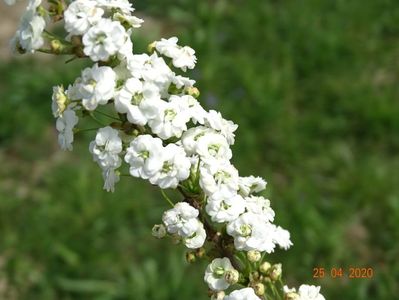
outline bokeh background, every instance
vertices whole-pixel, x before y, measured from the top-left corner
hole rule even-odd
[[[203,1],[189,0],[137,0],[134,4],[140,16],[146,19],[144,27],[136,32],[135,52],[144,51],[148,43],[162,36],[178,35],[183,43],[197,49],[198,66],[191,74],[202,92],[201,101],[206,108],[219,110],[240,125],[234,150],[234,162],[243,175],[256,174],[268,179],[267,193],[277,214],[277,222],[291,231],[294,246],[289,252],[279,251],[269,257],[271,262],[282,262],[285,276],[290,286],[305,283],[321,285],[326,299],[396,299],[399,293],[399,3],[394,0],[319,1],[223,0]],[[12,34],[23,5],[10,8],[1,3],[0,124],[0,299],[101,299],[168,300],[207,299],[205,285],[202,280],[204,265],[187,265],[184,260],[184,248],[151,238],[151,226],[159,222],[162,213],[167,207],[157,189],[140,180],[123,177],[114,194],[103,192],[101,174],[88,152],[90,134],[76,137],[73,153],[64,153],[58,147],[50,106],[53,85],[71,83],[85,63],[75,62],[65,65],[64,58],[50,58],[43,55],[11,57],[7,53],[7,40]],[[314,267],[342,267],[346,274],[341,278],[313,279]],[[374,268],[373,279],[347,279],[350,266]]]

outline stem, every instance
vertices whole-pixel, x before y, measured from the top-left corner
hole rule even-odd
[[[161,189],[161,193],[166,201],[173,207],[175,206],[173,202],[171,200],[166,194],[163,189]]]
[[[90,131],[98,130],[100,128],[97,127],[95,128],[80,129],[78,128],[75,133],[79,133],[83,132]]]
[[[35,50],[38,52],[49,54],[54,54],[53,50],[51,49],[40,48]]]

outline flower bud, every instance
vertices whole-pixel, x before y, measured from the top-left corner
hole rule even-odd
[[[256,295],[259,296],[263,296],[265,293],[265,288],[264,284],[263,284],[259,282],[254,284],[253,283],[252,287],[254,290]]]
[[[253,273],[252,271],[249,275],[249,279],[251,282],[256,281],[257,281],[260,279],[260,275],[259,272],[255,271]]]
[[[251,250],[247,252],[247,257],[249,261],[253,263],[258,262],[261,258],[261,253],[259,251],[253,250]]]
[[[188,87],[186,90],[186,91],[188,94],[189,95],[195,98],[198,98],[200,96],[200,92],[198,88],[194,87]]]
[[[63,113],[69,103],[69,100],[67,96],[63,87],[64,86],[54,86],[53,89],[52,102],[53,100],[52,108],[54,116],[57,117]]]
[[[186,253],[186,261],[189,263],[194,263],[196,260],[196,256],[194,252],[190,251]]]
[[[285,294],[285,296],[284,300],[300,300],[300,296],[295,292],[289,292]]]
[[[58,40],[54,39],[55,40],[51,40],[50,44],[51,50],[55,53],[59,53],[62,51],[60,51],[62,47],[62,43]]]
[[[202,247],[196,250],[196,256],[199,258],[201,258],[205,256],[206,252],[204,248]]]
[[[160,239],[161,239],[166,236],[166,229],[164,225],[162,224],[157,224],[153,226],[152,231],[152,235],[157,238]]]
[[[231,285],[237,283],[239,280],[239,275],[240,275],[238,271],[233,269],[234,270],[229,270],[225,272],[224,277],[227,283],[229,283]]]
[[[211,300],[223,300],[225,296],[225,292],[223,291],[218,291],[220,292],[213,293],[211,296]]]
[[[182,240],[180,236],[176,234],[173,234],[171,237],[171,239],[172,243],[176,245],[180,244]]]
[[[269,276],[272,281],[275,281],[281,278],[282,272],[282,265],[280,264],[274,264],[269,270]]]
[[[259,270],[262,274],[267,274],[270,268],[271,268],[271,264],[268,262],[264,262],[260,265]]]

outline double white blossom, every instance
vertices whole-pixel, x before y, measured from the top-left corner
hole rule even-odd
[[[162,104],[160,98],[159,90],[157,86],[148,82],[143,82],[136,78],[129,78],[120,90],[115,96],[115,109],[120,113],[126,113],[129,122],[133,124],[142,125],[140,126],[147,124],[148,120],[154,119],[156,117],[161,113],[161,108]]]
[[[139,177],[144,179],[148,179],[154,176],[158,171],[159,173],[163,165],[162,156],[163,149],[162,140],[158,138],[155,138],[150,135],[141,135],[134,139],[130,144],[126,151],[125,160],[130,166],[129,170],[131,175],[135,177]]]
[[[127,63],[127,67],[133,77],[147,81],[157,85],[162,96],[168,95],[168,89],[175,76],[174,72],[172,71],[162,57],[160,57],[154,52],[151,56],[144,54],[135,54],[129,59]]]
[[[268,253],[274,252],[275,245],[274,238],[275,226],[269,223],[264,221],[260,216],[252,213],[244,213],[236,219],[228,224],[227,229],[228,234],[234,237],[234,244],[237,250],[243,250],[247,251],[252,250],[265,251]]]
[[[204,277],[205,282],[208,284],[209,288],[215,291],[221,291],[227,289],[230,285],[225,278],[226,271],[235,270],[228,258],[224,257],[225,258],[216,258],[207,266]]]
[[[198,127],[193,127],[184,132],[181,138],[181,141],[183,146],[185,150],[188,155],[192,155],[196,153],[197,144],[199,139],[208,133],[213,132],[212,130],[207,127],[203,126],[196,126]]]
[[[168,232],[172,234],[177,234],[182,237],[186,238],[191,236],[196,233],[200,224],[199,220],[197,218],[200,212],[185,202],[180,202],[175,204],[174,208],[167,211],[163,214],[162,220],[166,227]]]
[[[153,184],[157,185],[163,189],[172,188],[176,188],[180,181],[182,181],[188,178],[190,174],[190,170],[191,164],[189,158],[185,154],[184,150],[180,146],[173,144],[168,144],[162,151],[162,155],[160,159],[162,166],[160,170],[156,174],[149,178],[149,181]]]
[[[21,19],[19,27],[11,43],[13,48],[15,49],[19,46],[23,49],[28,52],[33,52],[40,48],[44,45],[44,39],[42,35],[46,25],[45,19],[36,12],[37,7],[40,3],[31,2]]]
[[[95,140],[90,143],[89,149],[93,156],[94,161],[96,161],[102,169],[103,173],[104,183],[104,188],[108,191],[114,191],[114,187],[115,183],[119,181],[119,173],[115,170],[120,167],[122,162],[121,158],[119,156],[122,150],[122,142],[120,137],[118,131],[108,126],[98,130]]]
[[[203,225],[198,219],[199,211],[191,206],[185,202],[180,202],[175,204],[173,208],[169,210],[164,213],[162,219],[167,231],[171,234],[177,234],[182,238],[184,243],[188,248],[192,249],[196,249],[202,247],[205,241],[206,237],[206,233]]]
[[[75,87],[79,93],[78,97],[82,98],[82,105],[88,110],[95,110],[99,104],[104,105],[114,96],[116,83],[116,75],[114,71],[110,67],[106,66],[99,66],[96,64],[91,68],[87,68],[83,70],[81,77],[75,83]]]
[[[233,165],[228,162],[224,161],[220,161],[219,163],[209,164],[205,164],[200,167],[200,185],[206,194],[214,198],[221,197],[225,198],[227,196],[231,195],[235,195],[238,188],[238,171]]]
[[[118,50],[125,44],[126,40],[126,32],[123,26],[119,22],[113,21],[109,19],[101,19],[85,33],[82,40],[84,46],[83,50],[85,55],[89,56],[93,61],[106,61],[113,55],[117,54]]]
[[[96,161],[103,169],[112,168],[118,168],[121,164],[121,159],[119,155],[122,150],[122,142],[118,131],[108,126],[98,130],[95,140],[90,143],[89,149],[93,156],[94,161]]]
[[[74,139],[73,129],[78,122],[78,118],[76,115],[75,111],[71,110],[72,109],[68,109],[63,112],[63,115],[58,117],[56,123],[56,128],[59,133],[58,138],[58,142],[62,150],[70,150],[70,152],[73,148],[72,144]]]
[[[175,67],[181,69],[186,72],[187,68],[192,69],[194,68],[197,60],[194,49],[190,47],[186,46],[182,47],[177,44],[179,38],[175,37],[167,39],[162,39],[159,41],[155,42],[155,47],[158,52],[163,55],[172,59],[172,62]]]
[[[200,155],[201,159],[202,160],[209,163],[209,164],[213,164],[218,161],[226,160],[230,160],[232,156],[232,152],[226,139],[223,135],[216,133],[207,133],[198,139],[195,150],[198,155]]]
[[[251,175],[251,176],[244,177],[240,177],[239,180],[239,191],[241,195],[246,196],[247,196],[253,193],[257,193],[260,192],[266,188],[266,181],[260,177],[256,177]]]
[[[234,220],[238,218],[240,214],[242,214],[245,210],[245,201],[240,195],[236,194],[237,195],[226,195],[226,197],[222,197],[220,196],[215,198],[211,197],[207,199],[206,211],[213,221],[219,223],[229,222]]]
[[[243,288],[243,289],[232,291],[228,296],[224,297],[224,300],[261,300],[255,293],[253,289],[251,288]]]
[[[210,110],[206,118],[206,120],[205,124],[211,128],[216,130],[220,132],[227,140],[230,145],[234,144],[235,140],[235,136],[234,132],[237,130],[238,126],[231,121],[227,120],[222,117],[221,113],[214,110]]]
[[[275,214],[274,210],[270,207],[270,200],[263,198],[265,197],[259,196],[250,196],[245,198],[245,203],[246,209],[247,211],[258,215],[264,220],[267,222],[272,222],[274,219]]]
[[[168,139],[172,137],[176,137],[180,138],[182,134],[187,128],[187,124],[191,117],[189,111],[185,105],[179,99],[175,98],[168,102],[159,102],[160,109],[158,114],[154,118],[149,120],[148,124],[153,132],[163,139]]]
[[[96,0],[99,6],[103,7],[103,8],[108,10],[111,11],[114,9],[120,10],[123,14],[130,15],[130,13],[134,11],[134,8],[133,8],[131,3],[127,0]]]
[[[291,295],[293,298],[295,295],[295,299],[300,300],[325,300],[324,296],[320,293],[320,288],[319,286],[309,285],[304,284],[300,286],[298,291],[297,292],[295,288],[291,288],[291,289],[286,286],[284,286],[284,293],[287,295]]]
[[[102,17],[104,13],[103,9],[97,6],[99,4],[95,1],[87,0],[76,0],[70,4],[64,13],[65,27],[66,31],[72,35],[83,35],[90,27],[99,22]]]
[[[197,229],[194,233],[194,234],[189,237],[185,238],[184,239],[184,243],[187,248],[192,249],[197,249],[201,247],[202,247],[205,242],[206,238],[206,232],[202,223],[200,221]]]

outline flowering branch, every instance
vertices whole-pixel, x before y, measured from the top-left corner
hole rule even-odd
[[[272,265],[266,259],[278,247],[287,249],[292,245],[289,232],[273,223],[275,214],[268,200],[258,194],[266,188],[266,181],[259,177],[241,175],[230,161],[232,157],[231,147],[235,141],[235,132],[238,126],[215,110],[206,111],[198,101],[200,94],[193,80],[180,74],[194,68],[197,60],[194,50],[187,46],[180,46],[176,37],[153,42],[148,46],[148,53],[140,54],[133,53],[132,33],[141,26],[143,21],[133,15],[134,9],[127,0],[77,0],[73,1],[51,0],[30,0],[12,42],[13,49],[21,53],[37,51],[57,55],[72,55],[70,61],[76,58],[84,58],[94,62],[93,66],[82,70],[81,75],[66,89],[62,86],[53,87],[52,111],[55,118],[59,145],[64,150],[73,150],[74,133],[98,131],[89,148],[94,160],[101,168],[104,181],[104,190],[114,191],[115,185],[124,174],[120,172],[123,162],[129,169],[129,176],[141,178],[161,188],[161,193],[171,207],[162,215],[162,223],[154,226],[152,233],[157,238],[170,237],[176,242],[182,243],[189,249],[186,256],[188,262],[204,259],[210,262],[204,276],[211,299],[238,300],[276,300],[280,299],[323,300],[319,287],[303,285],[297,290],[286,287],[281,279],[282,269],[281,263]],[[62,22],[65,30],[65,37],[60,37],[45,29],[49,24]],[[89,118],[102,127],[84,129],[76,128],[77,124]],[[176,189],[183,198],[177,204],[165,193],[165,189]],[[9,4],[14,4],[14,0],[5,0]]]

